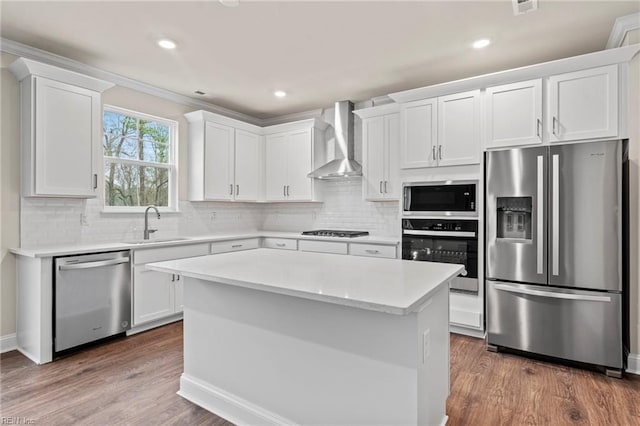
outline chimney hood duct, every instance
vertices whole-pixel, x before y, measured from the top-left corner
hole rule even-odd
[[[308,174],[308,178],[325,179],[341,179],[362,176],[362,167],[358,162],[354,160],[354,128],[353,105],[352,101],[340,101],[335,103],[335,113],[334,126],[335,132],[336,154],[337,158]]]

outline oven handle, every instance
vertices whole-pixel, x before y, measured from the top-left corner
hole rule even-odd
[[[458,237],[476,237],[476,233],[467,231],[440,231],[410,230],[403,230],[403,234],[408,235],[431,236],[437,236]]]

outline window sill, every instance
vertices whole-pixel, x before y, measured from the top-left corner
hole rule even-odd
[[[134,214],[138,215],[140,214],[144,214],[147,206],[125,207],[110,207],[104,206],[101,212],[103,214]],[[161,215],[162,214],[171,214],[182,213],[178,208],[166,207],[157,207]],[[150,214],[154,214],[156,212],[154,210],[150,210]]]

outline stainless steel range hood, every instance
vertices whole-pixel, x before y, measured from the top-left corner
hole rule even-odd
[[[310,178],[323,179],[342,179],[362,176],[362,167],[358,162],[354,160],[354,130],[353,103],[350,101],[340,101],[335,103],[335,116],[334,125],[335,133],[336,155],[337,158],[306,175]]]

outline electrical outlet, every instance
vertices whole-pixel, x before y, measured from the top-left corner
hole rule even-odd
[[[217,214],[214,210],[210,215],[210,219],[212,222],[216,220]]]
[[[423,361],[422,359],[423,364],[426,363],[427,358],[430,356],[430,329],[427,329],[427,330],[423,332]]]
[[[80,213],[80,222],[81,226],[89,226],[86,214],[82,213]]]

